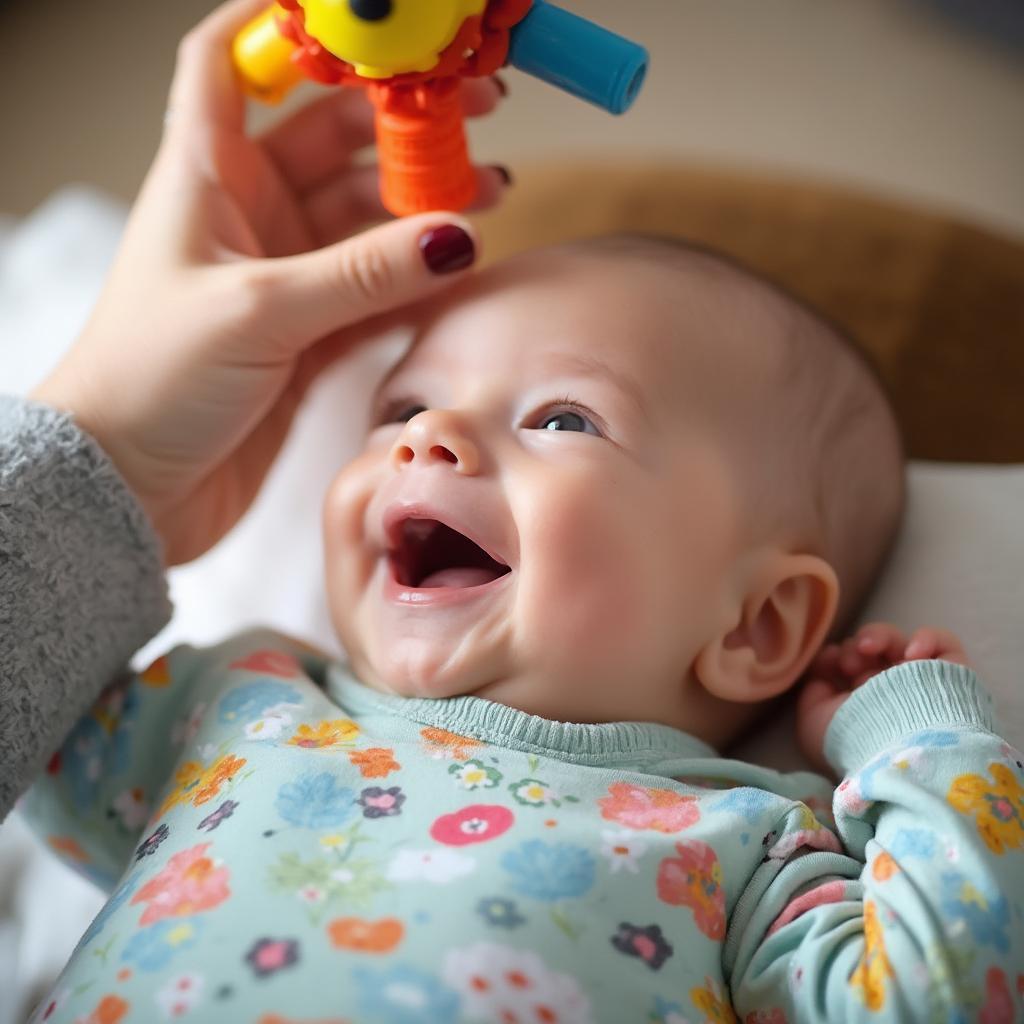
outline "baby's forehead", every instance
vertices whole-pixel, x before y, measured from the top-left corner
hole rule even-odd
[[[768,327],[740,283],[697,261],[660,261],[618,253],[566,247],[526,254],[497,265],[425,308],[416,328],[413,343],[395,372],[412,371],[477,374],[570,372],[621,379],[628,376],[648,401],[671,397],[699,385],[701,378],[727,379],[737,374],[745,376],[769,355],[745,352]]]

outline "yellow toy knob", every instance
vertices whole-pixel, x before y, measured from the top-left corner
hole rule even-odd
[[[248,93],[265,102],[279,102],[290,89],[303,80],[304,75],[291,58],[297,48],[296,44],[282,35],[277,26],[277,17],[287,17],[287,13],[275,5],[244,27],[233,43],[234,62]]]
[[[408,72],[427,72],[438,64],[440,54],[455,38],[464,21],[469,17],[483,13],[488,0],[298,0],[305,11],[305,28],[325,49],[340,59],[354,66],[356,73],[362,77],[380,79]]]

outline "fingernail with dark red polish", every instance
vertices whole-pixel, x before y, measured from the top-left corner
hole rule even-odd
[[[504,165],[492,165],[492,169],[500,176],[503,182],[506,187],[513,185],[515,180],[514,177],[508,167]]]
[[[451,273],[468,268],[474,263],[476,256],[476,248],[472,237],[461,227],[454,225],[444,225],[426,232],[420,239],[419,246],[430,272],[438,275]]]
[[[509,88],[505,80],[500,75],[496,74],[491,77],[497,87],[502,97],[507,97],[509,92]]]

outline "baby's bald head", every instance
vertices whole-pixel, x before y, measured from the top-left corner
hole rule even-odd
[[[897,419],[877,374],[855,342],[836,325],[784,289],[724,255],[676,239],[630,233],[572,243],[566,248],[604,258],[648,262],[669,273],[674,270],[700,282],[701,313],[717,320],[708,343],[729,345],[717,372],[728,375],[733,401],[719,411],[723,426],[744,460],[740,480],[745,489],[750,528],[756,541],[772,541],[818,554],[831,564],[840,582],[840,601],[831,634],[842,632],[863,604],[894,540],[905,501],[904,455]]]

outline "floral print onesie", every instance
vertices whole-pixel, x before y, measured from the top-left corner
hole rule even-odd
[[[258,630],[205,650],[183,647],[112,686],[68,738],[22,805],[53,851],[113,892],[32,1022],[104,1024],[169,1020],[269,1024],[774,1024],[803,1021],[914,1021],[1001,1024],[1024,1020],[1024,773],[1020,755],[992,733],[989,700],[970,670],[939,661],[905,664],[873,678],[847,701],[830,728],[826,752],[844,778],[838,789],[811,773],[782,774],[721,757],[692,735],[648,723],[562,724],[473,697],[423,701],[383,695],[362,686],[348,670],[279,635]]]

